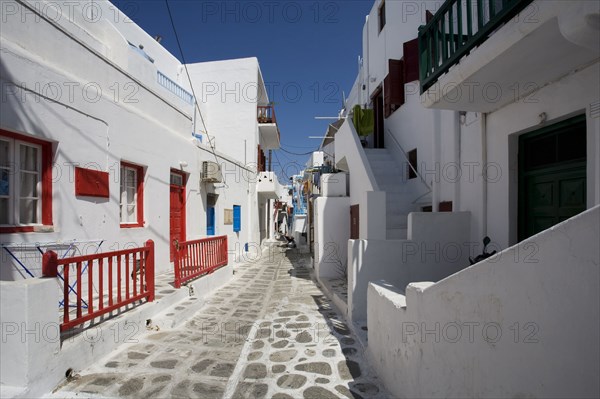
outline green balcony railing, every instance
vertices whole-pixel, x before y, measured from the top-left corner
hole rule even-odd
[[[447,0],[440,8],[426,25],[419,28],[420,81],[422,94],[438,80],[439,76],[445,73],[465,55],[472,49],[485,41],[499,26],[508,21],[530,4],[534,0]]]

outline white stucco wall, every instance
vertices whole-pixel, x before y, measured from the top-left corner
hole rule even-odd
[[[348,172],[349,188],[349,194],[351,205],[359,204],[360,222],[359,226],[361,239],[371,238],[384,240],[386,232],[386,209],[385,192],[379,190],[378,186],[365,153],[361,146],[353,124],[347,119],[336,134],[336,141],[335,152],[337,168]]]
[[[2,314],[2,342],[0,343],[2,351],[1,362],[0,385],[23,387],[45,377],[46,368],[42,365],[48,365],[60,350],[60,336],[58,312],[48,312],[47,303],[55,303],[55,282],[51,279],[30,279],[17,282],[0,282],[0,314]],[[39,365],[31,369],[31,364]]]
[[[487,115],[487,156],[490,172],[488,178],[488,235],[504,247],[517,242],[517,201],[518,183],[517,179],[518,163],[517,155],[511,147],[512,140],[516,140],[522,134],[579,114],[585,114],[587,127],[587,203],[589,208],[600,203],[600,199],[595,196],[599,182],[600,171],[597,160],[600,154],[597,150],[597,143],[600,138],[600,130],[598,126],[598,115],[592,116],[590,110],[591,104],[598,101],[598,89],[600,85],[600,64],[596,63],[584,69],[547,86],[534,93],[527,102],[516,102]],[[547,120],[542,126],[539,122],[539,115],[544,112],[547,116]],[[499,174],[491,173],[497,169]]]
[[[260,142],[257,117],[257,108],[259,89],[259,67],[257,58],[245,58],[241,59],[188,64],[188,68],[205,122],[206,129],[199,119],[196,126],[202,131],[207,132],[217,150],[245,164],[257,165],[257,146]]]
[[[339,269],[343,267],[347,267],[348,241],[350,237],[350,201],[349,197],[319,197],[314,200],[314,229],[315,233],[314,254],[314,263],[317,279],[328,278],[342,278],[343,274]]]
[[[375,0],[363,29],[363,73],[363,82],[367,86],[361,95],[364,103],[369,101],[372,94],[383,81],[388,71],[388,59],[400,59],[403,55],[403,43],[416,38],[418,34],[418,27],[425,24],[425,10],[435,12],[443,2],[436,0],[426,0],[418,2],[405,0],[395,1],[386,1],[386,24],[379,32],[378,14],[381,0]]]
[[[402,397],[598,397],[600,390],[597,376],[600,371],[600,333],[597,317],[600,311],[600,279],[598,251],[600,208],[596,207],[518,244],[487,260],[451,276],[435,284],[427,283],[411,284],[405,294],[391,282],[381,281],[369,284],[368,300],[369,357],[378,374],[392,394]]]
[[[33,15],[23,23],[20,14],[6,16],[1,35],[1,64],[2,93],[0,128],[53,142],[53,232],[44,233],[2,234],[0,242],[27,243],[93,239],[104,240],[101,250],[106,251],[122,248],[126,245],[140,246],[148,239],[153,239],[156,245],[156,268],[159,273],[172,269],[169,263],[169,169],[181,169],[188,174],[186,189],[187,239],[199,238],[206,235],[206,196],[209,192],[219,194],[216,208],[217,234],[228,234],[231,260],[238,261],[245,243],[258,242],[258,208],[253,167],[246,167],[243,154],[237,159],[196,146],[197,142],[191,138],[193,107],[156,83],[156,66],[137,54],[132,54],[126,70],[69,33],[78,26],[63,18],[57,25]],[[121,160],[144,166],[144,227],[125,229],[119,228],[119,167]],[[73,168],[75,164],[108,172],[110,176],[110,199],[76,198],[74,194]],[[203,161],[219,162],[226,183],[213,185],[201,182],[200,173]],[[242,231],[234,234],[231,225],[224,225],[223,212],[234,205],[242,205]],[[2,280],[22,279],[22,274],[6,253],[2,250]],[[136,71],[136,65],[154,70],[151,81],[139,79],[128,71]],[[254,104],[246,130],[255,133],[257,124]],[[30,267],[39,276],[39,256]],[[128,27],[131,31],[147,38],[138,28]],[[63,33],[61,24],[70,25]],[[112,41],[103,44],[111,50]],[[166,64],[173,60],[164,54]],[[257,64],[254,58],[253,65],[256,73]],[[180,162],[188,163],[182,169]],[[257,157],[254,148],[250,153]]]
[[[469,212],[456,212],[452,213],[414,213],[409,214],[408,236],[408,240],[363,239],[348,241],[348,311],[350,319],[354,321],[363,321],[367,319],[367,290],[369,282],[382,279],[397,286],[401,291],[411,282],[424,280],[437,281],[468,266],[470,228],[469,230]]]
[[[123,312],[115,311],[108,315],[100,322],[82,332],[60,333],[60,321],[56,306],[59,297],[56,291],[57,282],[55,278],[31,279],[10,282],[0,281],[0,313],[2,317],[2,340],[0,344],[1,358],[0,389],[4,397],[39,397],[49,392],[65,379],[65,374],[69,368],[75,374],[105,357],[112,351],[117,350],[124,344],[137,342],[145,330],[149,319],[153,326],[170,328],[184,321],[180,319],[174,320],[165,314],[171,307],[191,297],[200,302],[231,279],[233,271],[233,265],[227,265],[206,276],[188,283],[189,291],[185,288],[168,295],[158,292],[154,302],[146,303]]]

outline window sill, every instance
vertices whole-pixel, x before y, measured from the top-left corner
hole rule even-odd
[[[0,234],[21,233],[50,233],[54,232],[54,225],[36,225],[34,226],[12,226],[0,227]]]
[[[132,224],[120,224],[120,228],[126,229],[133,228],[142,228],[144,227],[144,223],[136,223]]]

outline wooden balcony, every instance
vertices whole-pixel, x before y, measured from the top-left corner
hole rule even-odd
[[[447,0],[435,15],[431,16],[426,25],[419,28],[419,75],[421,90],[421,103],[427,108],[480,112],[492,112],[516,101],[531,101],[530,97],[539,89],[597,61],[600,54],[600,29],[594,21],[599,17],[597,3],[583,0],[562,1],[524,0]]]
[[[262,149],[267,150],[280,149],[280,134],[273,105],[262,106],[258,105],[257,108],[257,119],[259,127],[260,139],[260,144]]]
[[[439,77],[447,71],[472,49],[487,40],[498,27],[511,19],[533,1],[531,0],[447,0],[426,25],[419,28],[419,54],[421,55],[420,72],[421,94],[435,83]]]

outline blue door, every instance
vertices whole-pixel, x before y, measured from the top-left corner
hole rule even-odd
[[[207,235],[210,236],[214,236],[215,234],[215,208],[213,207],[208,207],[207,214]]]
[[[233,232],[237,232],[241,231],[241,206],[237,205],[233,205]]]

